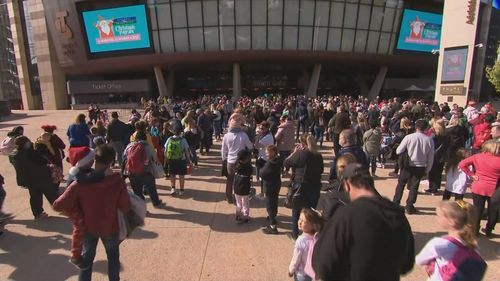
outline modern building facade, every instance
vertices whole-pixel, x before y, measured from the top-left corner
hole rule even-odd
[[[7,8],[6,2],[3,0],[0,3],[0,77],[0,100],[8,102],[10,108],[19,109],[22,105],[19,82],[17,74],[17,70],[13,43],[10,23]]]
[[[36,100],[36,79],[30,79],[34,71],[26,58],[18,67],[25,108],[67,108],[71,104],[119,102],[124,103],[137,101],[140,97],[155,97],[159,95],[192,95],[221,93],[235,96],[268,93],[297,94],[360,94],[372,97],[398,95],[433,95],[438,57],[429,49],[424,51],[400,48],[400,40],[421,43],[421,39],[404,39],[403,31],[424,15],[413,16],[411,22],[406,19],[405,13],[428,13],[435,17],[443,12],[443,0],[205,0],[201,1],[157,0],[138,1],[134,0],[92,1],[58,0],[8,0],[10,13],[24,17],[29,13],[32,29],[41,101]],[[18,19],[12,23],[16,56],[24,57],[29,52],[27,24]],[[426,24],[428,34],[436,33],[440,24]],[[111,40],[104,24],[111,26],[115,36]],[[144,6],[144,14],[135,14],[135,6]],[[147,30],[138,35],[143,21]]]

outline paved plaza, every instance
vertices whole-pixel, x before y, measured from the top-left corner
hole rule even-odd
[[[187,177],[186,192],[181,198],[168,196],[169,183],[163,179],[156,181],[160,197],[168,206],[164,209],[153,209],[148,200],[148,208],[151,214],[147,217],[145,227],[134,232],[131,238],[124,241],[121,245],[122,280],[134,281],[139,280],[289,280],[287,272],[294,245],[285,234],[291,230],[290,218],[291,210],[279,207],[280,235],[265,235],[260,230],[266,223],[265,202],[257,199],[251,201],[251,222],[244,225],[236,225],[234,219],[234,206],[224,202],[225,178],[220,177],[220,142],[216,142],[209,156],[201,156],[200,167]],[[15,214],[15,218],[7,225],[5,233],[0,239],[0,280],[32,281],[76,280],[78,270],[68,262],[71,239],[71,225],[68,219],[52,210],[46,200],[43,204],[50,218],[34,222],[29,205],[28,191],[17,186],[14,170],[4,155],[0,161],[0,173],[5,177],[7,194],[4,211]],[[43,124],[55,124],[59,129],[55,132],[67,143],[66,129],[79,111],[14,111],[12,115],[0,120],[0,135],[2,139],[13,126],[22,125],[25,129],[25,134],[33,140],[39,135]],[[435,218],[435,207],[441,196],[420,195],[416,205],[421,213],[409,216],[416,242],[417,253],[430,238],[445,234],[437,225]],[[489,268],[485,280],[500,280],[500,232],[496,230],[491,240],[483,236],[478,239],[482,256],[487,260]],[[385,196],[392,198],[397,179],[386,176],[391,169],[377,169],[376,187]],[[104,250],[100,244],[94,267],[94,280],[107,280],[107,266]],[[413,271],[401,280],[426,280],[422,268],[415,267]],[[322,150],[326,167],[332,156],[329,142]],[[280,207],[284,198],[285,188],[281,188]],[[65,172],[70,168],[66,162]],[[325,169],[324,179],[328,176]],[[470,195],[467,200],[471,202]]]

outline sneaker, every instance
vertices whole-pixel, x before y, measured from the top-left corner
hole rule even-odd
[[[68,261],[79,269],[83,269],[83,259],[81,258],[70,258]]]
[[[162,208],[166,206],[166,204],[161,200],[159,200],[159,203],[155,205],[152,206],[155,208]]]
[[[48,218],[49,215],[47,213],[43,212],[35,216],[35,220],[41,220],[47,218]]]
[[[174,196],[176,193],[176,189],[175,188],[171,188],[170,193],[169,191],[169,195],[170,195]]]
[[[429,189],[425,189],[424,192],[427,194],[429,194],[433,196],[437,195],[438,191],[436,190]]]
[[[265,194],[263,193],[259,193],[261,194],[257,194],[255,197],[260,200],[264,200],[265,198]]]
[[[290,232],[286,234],[289,239],[293,242],[295,243],[295,242],[298,237],[294,235],[292,235],[294,234]]]
[[[250,219],[247,217],[240,217],[240,220],[237,221],[237,224],[243,224],[248,223]]]
[[[398,177],[398,173],[394,172],[389,172],[388,175],[392,177]]]
[[[377,168],[382,168],[382,164],[378,163],[376,164]]]
[[[268,225],[266,228],[262,229],[262,232],[265,234],[273,235],[278,234],[278,231],[276,226]]]
[[[486,228],[481,228],[481,232],[483,232],[486,237],[491,238],[492,236],[492,230],[485,227]]]
[[[418,210],[414,207],[406,207],[405,211],[406,213],[406,214],[410,215],[417,214],[418,212]]]

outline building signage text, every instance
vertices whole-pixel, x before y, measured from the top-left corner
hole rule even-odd
[[[469,24],[473,25],[475,20],[476,14],[477,0],[468,0],[467,13],[466,19],[466,23]]]

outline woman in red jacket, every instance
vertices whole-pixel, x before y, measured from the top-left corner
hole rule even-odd
[[[485,206],[485,202],[488,202],[488,224],[481,230],[489,237],[498,217],[499,216],[494,214],[496,207],[490,205],[490,200],[496,189],[498,180],[500,177],[500,142],[497,140],[491,140],[484,143],[482,147],[482,152],[469,157],[463,160],[459,163],[459,167],[462,171],[473,179],[472,187],[473,204],[477,209],[479,215],[476,224],[476,232],[479,232],[480,218]],[[472,173],[470,166],[474,168]]]

